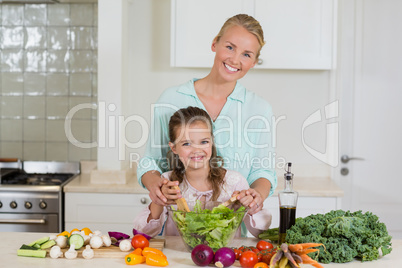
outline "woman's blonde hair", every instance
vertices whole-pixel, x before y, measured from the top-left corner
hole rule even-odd
[[[178,140],[178,135],[182,135],[182,128],[187,125],[190,125],[197,122],[204,122],[211,131],[212,143],[212,153],[209,162],[209,174],[208,179],[212,186],[213,193],[212,196],[212,201],[216,201],[220,194],[224,178],[226,171],[223,167],[223,159],[217,155],[216,147],[213,141],[212,122],[208,113],[204,110],[197,107],[193,107],[189,106],[189,107],[178,110],[171,117],[169,123],[169,138],[170,142],[174,143]],[[172,171],[170,179],[172,181],[179,181],[180,184],[184,179],[185,167],[177,154],[175,154],[170,150],[167,156],[169,167]]]
[[[214,39],[218,42],[225,32],[230,28],[234,26],[241,26],[245,28],[245,29],[256,37],[259,43],[260,47],[255,58],[258,59],[261,50],[265,43],[264,38],[264,34],[261,26],[259,22],[253,17],[246,14],[238,14],[234,16],[226,20],[226,21],[221,28],[218,34]]]

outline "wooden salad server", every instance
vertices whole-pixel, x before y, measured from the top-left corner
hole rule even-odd
[[[223,205],[227,207],[238,200],[237,199],[238,194],[237,194],[233,196],[228,200],[222,203],[222,205]]]
[[[175,201],[177,205],[177,207],[178,209],[183,211],[190,212],[190,210],[186,201],[185,198],[179,198],[181,199],[176,199]],[[180,190],[179,186],[171,186],[176,190]]]

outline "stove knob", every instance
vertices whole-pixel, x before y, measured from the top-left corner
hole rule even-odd
[[[27,209],[31,209],[32,207],[32,203],[27,201],[25,203],[25,208]]]
[[[39,204],[39,206],[41,209],[45,209],[47,207],[47,203],[43,201],[42,200]]]
[[[13,209],[17,208],[17,203],[14,201],[13,200],[10,204],[10,207]]]

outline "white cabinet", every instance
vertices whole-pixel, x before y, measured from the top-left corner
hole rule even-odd
[[[211,50],[212,41],[227,18],[240,13],[246,13],[256,18],[263,27],[266,44],[261,52],[260,63],[254,68],[267,69],[333,69],[336,47],[336,22],[337,0],[201,0],[172,0],[171,11],[171,66],[180,67],[212,67],[214,54]]]
[[[299,196],[296,211],[296,218],[301,217],[306,217],[313,214],[323,214],[329,212],[333,210],[341,209],[341,197],[332,196],[326,197],[317,197]],[[279,203],[278,196],[271,196],[264,201],[264,208],[269,210],[272,215],[272,222],[270,228],[274,228],[279,227]],[[248,233],[248,237],[253,237],[249,232]]]
[[[132,236],[133,222],[136,215],[146,206],[151,202],[148,194],[130,194],[88,193],[75,193],[67,192],[65,195],[65,230],[70,231],[75,228],[81,229],[88,226],[92,231],[99,230],[106,234],[109,231],[116,231],[126,233]]]

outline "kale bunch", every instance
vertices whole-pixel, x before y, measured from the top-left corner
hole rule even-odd
[[[369,261],[378,259],[381,256],[391,253],[391,238],[384,223],[379,222],[378,217],[370,212],[362,213],[362,211],[353,212],[340,210],[334,210],[325,214],[317,214],[302,218],[298,218],[295,224],[287,231],[286,240],[289,244],[308,243],[312,242],[325,244],[325,249],[323,246],[319,247],[318,261],[324,263],[334,262],[339,263],[351,262],[354,258],[358,258],[362,261]],[[313,253],[309,253],[310,257],[314,257]]]

